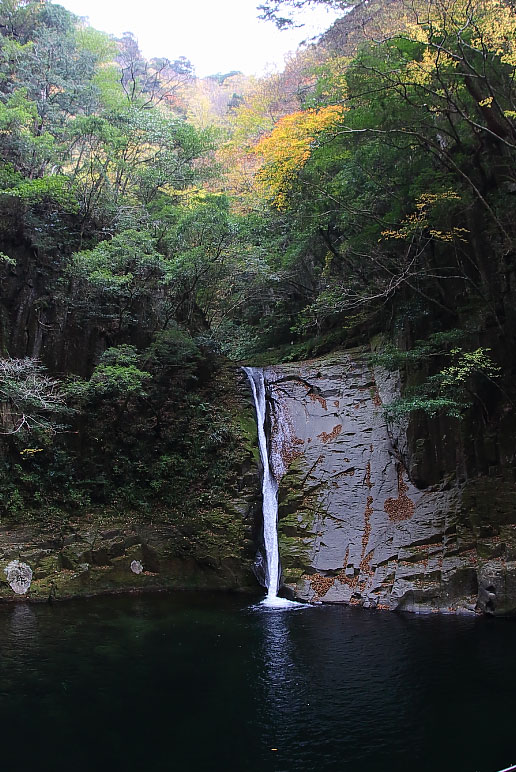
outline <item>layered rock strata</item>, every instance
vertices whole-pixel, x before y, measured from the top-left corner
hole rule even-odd
[[[410,480],[403,460],[406,452],[403,427],[387,427],[382,403],[390,400],[398,388],[394,375],[371,367],[362,351],[339,352],[317,360],[267,368],[273,462],[279,481],[279,535],[284,584],[301,600],[423,612],[485,612],[502,615],[516,613],[516,490],[513,482],[483,477],[419,489]]]

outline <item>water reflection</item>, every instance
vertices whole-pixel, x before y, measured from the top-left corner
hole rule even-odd
[[[306,735],[306,710],[310,700],[306,680],[301,672],[295,636],[292,635],[292,619],[306,613],[310,614],[310,610],[293,612],[285,609],[269,609],[263,608],[255,613],[260,627],[261,634],[259,679],[256,698],[257,704],[256,708],[259,719],[261,754],[265,767],[279,771],[290,768],[286,764],[286,754],[292,761],[292,755],[296,755],[296,764],[299,764],[299,747],[293,748],[292,737],[294,727]]]
[[[278,609],[274,610],[264,610],[260,613],[263,635],[262,652],[264,668],[263,677],[268,696],[272,704],[277,704],[278,696],[281,696],[290,685],[295,671],[295,666],[293,656],[293,646],[289,631],[288,614],[286,610]]]
[[[20,746],[23,750],[23,768],[61,770],[64,758],[74,758],[74,772],[150,769],[160,772],[174,768],[197,772],[226,772],[234,769],[249,772],[390,772],[413,769],[422,772],[495,772],[514,758],[516,624],[446,618],[416,618],[333,607],[288,610],[244,607],[239,597],[178,594],[173,595],[99,599],[77,603],[34,606],[18,604],[0,606],[0,719],[7,741],[2,748],[3,765],[20,766]]]
[[[0,721],[2,717],[2,709],[4,705],[3,699],[7,697],[12,710],[16,700],[20,698],[20,689],[18,685],[20,678],[24,678],[33,671],[35,663],[39,661],[39,628],[37,615],[27,603],[15,603],[7,609],[0,619]]]
[[[38,622],[37,617],[33,609],[26,603],[16,603],[13,608],[9,618],[9,632],[10,644],[19,652],[32,652],[38,645]]]
[[[411,708],[412,692],[404,687],[412,677],[402,634],[403,622],[393,617],[384,619],[365,614],[351,614],[342,609],[310,607],[293,614],[287,611],[262,610],[256,613],[261,632],[261,663],[260,690],[257,696],[264,759],[267,767],[277,772],[283,769],[312,772],[315,758],[322,770],[354,770],[357,762],[383,758],[383,763],[406,747],[406,725]],[[390,634],[383,640],[380,631],[385,620]],[[413,737],[418,741],[420,734],[417,725],[412,727]]]

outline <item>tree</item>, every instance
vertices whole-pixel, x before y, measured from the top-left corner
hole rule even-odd
[[[146,326],[154,324],[158,312],[156,307],[159,303],[167,271],[167,263],[156,247],[156,240],[147,231],[127,230],[97,244],[93,249],[80,251],[73,255],[67,270],[71,290],[68,294],[71,310],[76,318],[86,319],[88,324],[94,323],[113,336],[120,336],[140,323]]]
[[[257,178],[266,195],[277,208],[286,207],[288,192],[295,183],[297,174],[302,170],[310,157],[313,148],[322,134],[332,129],[340,120],[344,111],[341,105],[331,105],[317,110],[299,111],[284,117],[276,124],[270,135],[263,138],[254,146],[253,152],[263,159],[263,163],[257,174]]]
[[[142,109],[149,109],[165,101],[168,107],[179,107],[181,90],[194,78],[193,64],[184,56],[172,61],[166,58],[155,58],[149,61],[142,56],[135,38],[130,32],[126,32],[119,42],[119,52],[117,58],[120,69],[120,82],[129,105],[136,106]]]
[[[0,359],[0,434],[13,435],[25,435],[35,432],[55,433],[59,425],[58,421],[67,412],[64,388],[59,381],[47,375],[45,369],[37,359],[31,358],[18,359],[14,358]]]
[[[261,13],[259,17],[261,19],[272,21],[281,29],[291,27],[296,25],[295,11],[315,5],[324,5],[333,8],[345,10],[355,4],[350,0],[266,0],[263,4],[259,5],[258,9]],[[290,13],[289,15],[281,15],[284,13]]]
[[[92,227],[114,230],[118,213],[126,207],[141,209],[146,207],[162,192],[169,192],[172,198],[202,176],[203,168],[199,161],[212,145],[211,132],[196,130],[183,120],[150,109],[142,110],[135,106],[101,116],[80,116],[71,121],[67,129],[68,145],[68,166],[78,197],[82,219],[82,233]]]
[[[310,273],[318,285],[317,300],[311,300],[301,318],[301,328],[320,330],[348,319],[355,324],[371,319],[384,320],[388,309],[418,295],[422,307],[439,307],[444,323],[457,324],[458,296],[462,302],[483,304],[501,326],[508,311],[499,280],[514,243],[514,222],[510,199],[500,199],[500,191],[514,180],[514,126],[511,106],[514,102],[514,12],[510,6],[489,1],[465,4],[452,0],[447,3],[390,4],[384,8],[385,40],[366,43],[353,55],[334,57],[319,69],[319,82],[296,120],[300,126],[309,121],[310,110],[339,106],[344,109],[322,141],[300,142],[290,118],[284,119],[287,128],[281,141],[281,120],[266,140],[260,140],[268,161],[257,175],[263,191],[281,194],[280,203],[289,214],[290,252],[299,266],[311,263]],[[277,188],[282,179],[289,184]]]

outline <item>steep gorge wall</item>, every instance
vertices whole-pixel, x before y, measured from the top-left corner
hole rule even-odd
[[[395,431],[385,423],[383,407],[398,391],[397,376],[379,369],[372,370],[362,349],[336,353],[306,362],[267,367],[273,463],[279,477],[279,537],[284,583],[298,599],[402,610],[507,614],[516,612],[516,487],[497,465],[490,467],[490,475],[456,475],[444,476],[440,483],[425,485],[425,461],[417,446],[435,446],[431,437],[407,437],[404,426]],[[239,589],[257,587],[250,570],[259,534],[260,487],[254,410],[246,376],[231,369],[223,390],[232,407],[234,430],[239,438],[232,475],[236,484],[222,499],[213,499],[185,531],[176,514],[162,512],[141,516],[94,513],[90,516],[57,515],[53,523],[2,524],[0,531],[0,599],[23,597],[41,600],[129,590],[192,588]],[[34,574],[28,595],[16,596],[4,571],[15,560],[28,564]],[[448,456],[459,439],[448,431]],[[133,573],[132,562],[141,563],[142,573]]]
[[[257,590],[257,584],[252,571],[256,543],[259,538],[260,488],[254,409],[245,377],[235,375],[235,368],[229,364],[218,370],[218,391],[212,395],[224,409],[227,447],[218,446],[217,455],[224,457],[222,484],[216,490],[200,486],[200,480],[190,479],[191,495],[181,500],[167,500],[165,496],[153,509],[97,506],[88,510],[57,511],[55,507],[26,513],[17,520],[0,518],[0,601],[25,599],[41,601],[116,592],[153,590],[196,589]],[[13,589],[9,568],[17,575],[20,564],[27,567],[20,569],[31,577],[30,586]],[[213,454],[205,453],[205,464],[214,463]]]
[[[63,264],[58,258],[36,252],[32,247],[21,240],[13,245],[0,240],[0,251],[5,251],[16,261],[16,265],[3,268],[0,277],[0,355],[15,357],[37,357],[54,374],[72,373],[87,378],[101,355],[110,345],[117,345],[122,341],[138,345],[142,340],[147,344],[149,339],[136,324],[130,335],[120,336],[108,325],[66,302],[66,296],[71,290],[70,282],[65,281]]]
[[[335,353],[309,362],[274,366],[266,370],[270,399],[274,465],[281,479],[279,491],[279,534],[284,583],[299,599],[413,611],[484,612],[502,615],[516,613],[516,489],[514,482],[496,474],[462,479],[458,476],[424,488],[414,486],[407,471],[407,449],[404,428],[389,431],[382,406],[398,390],[394,374],[371,368],[362,350]]]

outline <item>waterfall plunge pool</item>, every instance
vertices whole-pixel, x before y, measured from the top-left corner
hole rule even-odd
[[[135,770],[197,772],[345,772],[350,771],[495,772],[516,761],[515,709],[516,679],[516,623],[511,621],[437,616],[419,617],[335,606],[319,606],[292,611],[248,605],[248,599],[225,594],[178,593],[97,598],[50,605],[7,604],[0,607],[2,760],[5,767],[47,770]]]

